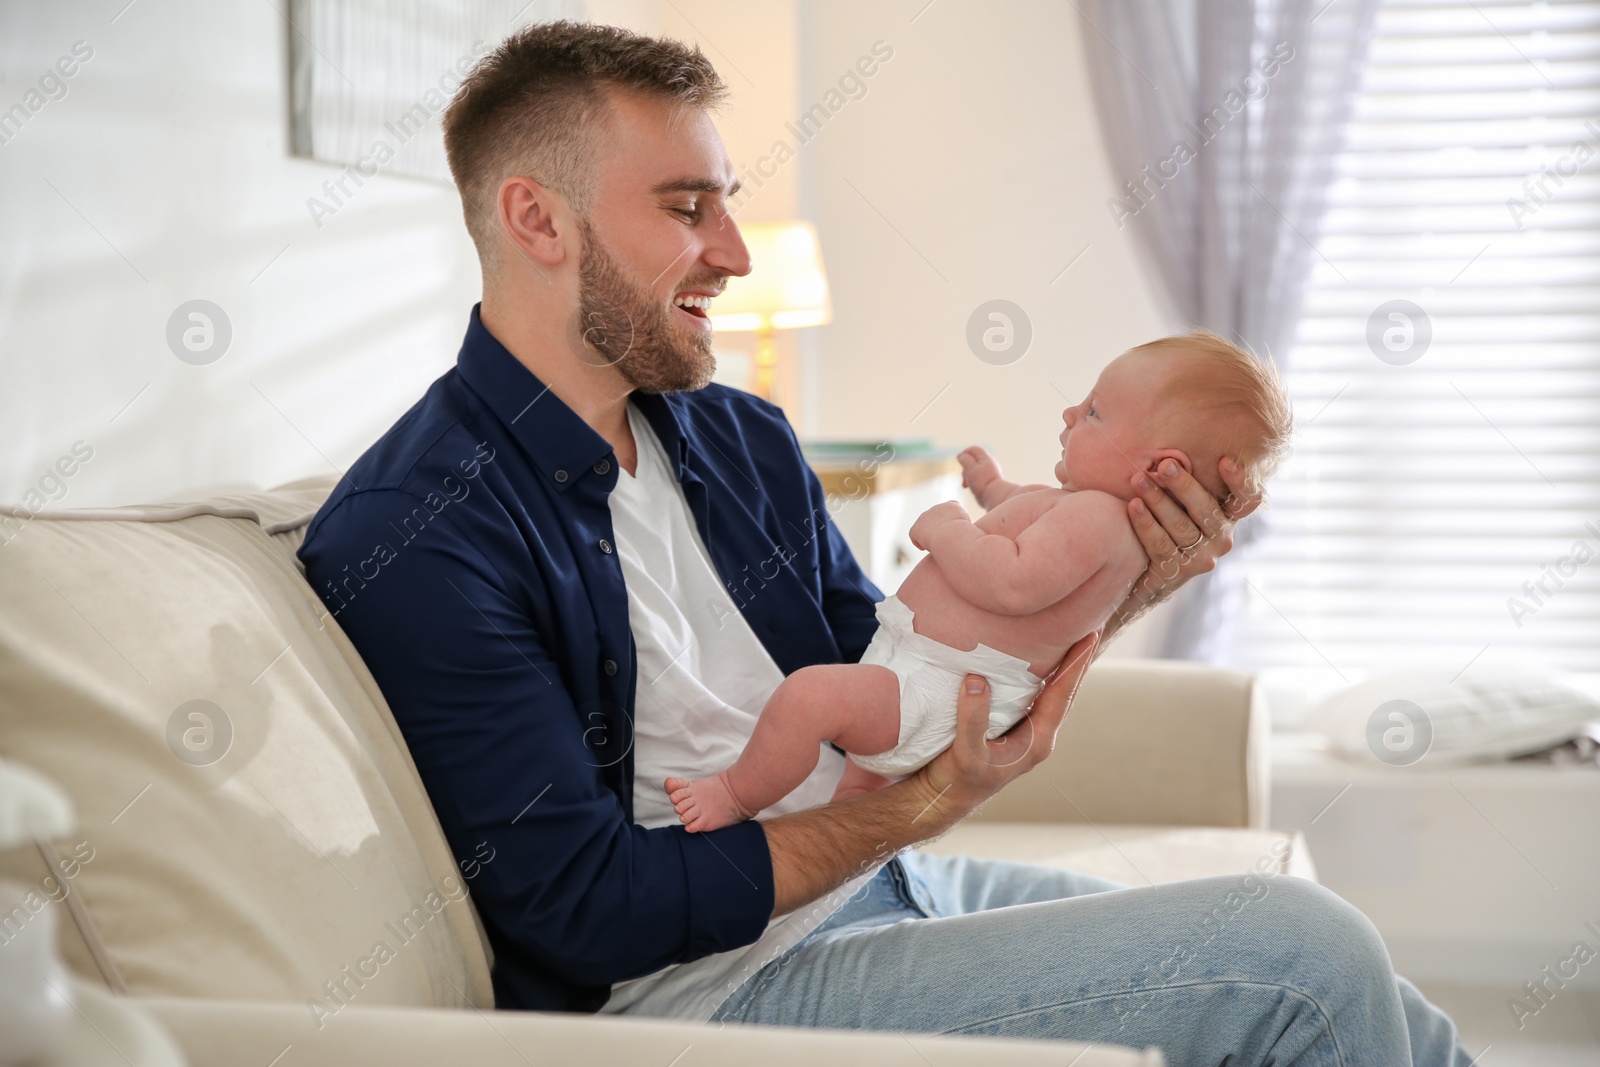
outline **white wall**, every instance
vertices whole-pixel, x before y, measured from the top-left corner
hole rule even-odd
[[[1057,457],[1062,407],[1081,399],[1102,367],[1123,350],[1168,332],[1137,266],[1129,234],[1115,227],[1104,205],[1116,186],[1095,123],[1074,5],[1050,2],[992,4],[983,0],[907,0],[867,5],[845,0],[814,0],[801,6],[802,111],[821,101],[879,40],[894,53],[865,83],[865,96],[844,103],[800,151],[802,213],[818,223],[832,288],[835,319],[803,340],[806,382],[803,426],[814,437],[928,438],[945,447],[986,444],[1016,480],[1049,482]],[[1027,353],[1009,366],[983,362],[968,347],[967,322],[978,305],[998,297],[1021,307],[1034,332]],[[1117,640],[1113,656],[1155,655],[1168,615],[1160,608]]]
[[[999,4],[974,0],[922,0],[866,5],[844,0],[817,0],[804,6],[805,107],[816,101],[879,39],[894,51],[870,81],[867,96],[844,107],[803,150],[806,208],[820,227],[834,294],[835,322],[817,330],[810,429],[824,436],[906,435],[954,446],[985,442],[1018,479],[1047,481],[1060,448],[1055,441],[1064,404],[1078,401],[1103,365],[1120,352],[1163,331],[1125,233],[1115,228],[1104,206],[1114,187],[1094,121],[1073,5],[1048,2]],[[980,361],[966,344],[967,318],[980,303],[997,297],[1013,301],[1031,318],[1034,334],[1028,353],[1009,366]]]
[[[111,22],[121,5],[7,4],[0,16],[0,108],[8,108],[80,39],[94,50],[59,98],[44,105],[0,151],[0,462],[0,500],[21,501],[53,461],[81,439],[94,449],[58,507],[149,501],[214,485],[267,485],[349,464],[452,360],[478,287],[477,264],[452,189],[380,174],[319,230],[305,204],[337,168],[287,157],[286,24],[271,4],[169,0],[133,5]],[[167,320],[177,306],[196,297],[216,302],[233,323],[232,345],[213,365],[192,367],[166,346]]]

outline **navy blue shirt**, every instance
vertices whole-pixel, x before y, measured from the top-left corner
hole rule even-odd
[[[475,307],[456,366],[353,465],[312,522],[300,555],[311,583],[364,659],[393,711],[489,935],[497,1007],[597,1011],[613,983],[756,941],[768,923],[775,898],[765,833],[755,820],[697,835],[678,827],[647,829],[633,822],[635,651],[607,499],[619,476],[613,449],[484,329]],[[879,591],[862,573],[826,512],[823,493],[780,409],[746,393],[712,384],[695,392],[632,395],[665,449],[713,563],[749,625],[785,674],[810,664],[857,661],[872,638]]]

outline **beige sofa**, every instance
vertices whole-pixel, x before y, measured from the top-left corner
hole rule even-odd
[[[148,508],[0,515],[0,755],[44,772],[73,798],[79,827],[73,838],[0,854],[0,875],[34,883],[58,911],[62,953],[79,978],[132,998],[166,1025],[195,1066],[466,1063],[948,1063],[1156,1064],[1157,1053],[1063,1044],[790,1031],[493,1011],[487,950],[469,897],[473,868],[457,869],[381,693],[300,572],[293,554],[331,478],[268,491]],[[1310,876],[1300,842],[1265,830],[1264,718],[1248,676],[1171,664],[1106,662],[1092,671],[1052,759],[933,847],[1058,864],[1137,883],[1265,868]]]

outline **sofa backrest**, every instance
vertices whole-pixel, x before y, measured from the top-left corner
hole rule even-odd
[[[1190,662],[1105,657],[1087,672],[1047,761],[1012,782],[972,818],[982,821],[1267,828],[1270,785],[1270,719],[1254,675]]]
[[[326,479],[191,504],[48,514],[0,510],[0,756],[40,770],[71,795],[78,820],[74,836],[39,848],[0,853],[0,875],[33,883],[44,906],[58,907],[64,954],[77,974],[135,994],[302,1001],[323,1020],[347,1004],[487,1007],[493,1003],[485,942],[467,894],[472,883],[456,867],[396,726],[368,670],[299,572],[294,553],[306,523],[334,484]]]

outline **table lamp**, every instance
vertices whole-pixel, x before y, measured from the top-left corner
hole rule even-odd
[[[740,225],[740,230],[751,255],[752,267],[750,275],[729,278],[725,292],[713,303],[711,319],[716,330],[754,331],[758,334],[753,392],[771,401],[777,357],[774,336],[775,330],[822,325],[831,321],[831,304],[815,226],[803,220]]]

